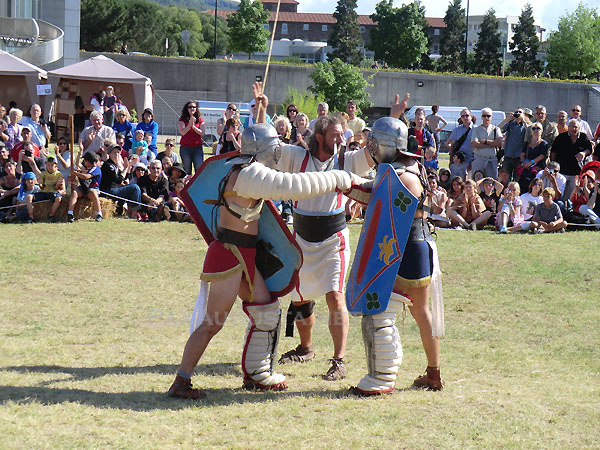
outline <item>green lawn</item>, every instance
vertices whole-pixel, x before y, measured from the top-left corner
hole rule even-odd
[[[197,369],[194,382],[209,392],[206,401],[180,401],[166,396],[187,337],[189,316],[199,288],[199,275],[206,246],[193,224],[165,223],[139,223],[123,219],[108,219],[101,223],[80,220],[74,224],[3,225],[4,241],[0,271],[0,448],[164,448],[181,447],[246,448],[597,448],[600,437],[600,304],[599,232],[578,232],[550,235],[500,235],[488,232],[438,231],[438,243],[444,278],[446,336],[442,342],[442,371],[447,386],[439,393],[411,390],[412,381],[426,366],[415,323],[410,316],[399,326],[405,353],[394,394],[382,398],[356,399],[345,392],[366,372],[359,319],[352,317],[347,353],[348,379],[333,383],[321,379],[332,353],[323,298],[317,301],[315,340],[317,360],[298,366],[279,366],[288,377],[290,389],[282,393],[254,393],[241,390],[240,354],[246,319],[238,303],[222,332],[214,339]],[[280,353],[296,345],[296,339],[281,338]],[[352,241],[355,246],[360,227],[351,224]]]

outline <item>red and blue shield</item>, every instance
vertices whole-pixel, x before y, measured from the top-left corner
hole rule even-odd
[[[257,249],[256,265],[264,279],[271,294],[276,297],[284,296],[292,290],[296,284],[299,270],[302,263],[302,253],[296,242],[271,201],[265,201],[259,220],[259,231]],[[181,194],[182,199],[192,219],[208,244],[215,240],[215,227],[219,222],[219,208],[215,206],[219,195],[219,184],[231,169],[232,165],[225,165],[228,160],[239,155],[239,151],[214,156],[205,160],[194,176],[186,185]]]
[[[347,307],[350,313],[372,315],[386,310],[416,211],[418,200],[403,184],[392,166],[388,164],[379,164],[375,182],[366,212],[364,222],[347,285],[346,296]]]

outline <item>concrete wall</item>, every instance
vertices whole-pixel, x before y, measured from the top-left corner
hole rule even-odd
[[[600,95],[591,85],[552,82],[493,79],[470,77],[433,75],[379,71],[364,71],[368,75],[375,74],[371,81],[374,86],[369,90],[374,107],[387,108],[396,93],[411,92],[411,104],[431,105],[435,103],[448,106],[465,106],[476,110],[488,106],[495,110],[512,111],[519,106],[533,108],[540,103],[546,106],[550,117],[554,120],[558,111],[562,109],[569,110],[573,104],[580,104],[583,109],[583,116],[594,128],[600,120],[600,111],[593,106],[594,98]],[[252,97],[251,86],[257,75],[264,75],[264,64],[226,61],[222,60],[202,60],[109,54],[110,58],[152,79],[155,90],[193,91],[203,94],[200,99],[224,101],[249,101]],[[312,81],[307,77],[313,69],[309,67],[270,65],[266,90],[271,103],[283,103],[289,86],[301,90],[308,88]],[[98,53],[82,52],[80,57],[84,60]]]

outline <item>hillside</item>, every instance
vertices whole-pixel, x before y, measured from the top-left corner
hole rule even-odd
[[[224,9],[237,10],[240,1],[228,0],[205,0],[207,1],[199,0],[151,0],[157,3],[168,6],[171,5],[175,5],[186,8],[194,8],[200,10],[214,9],[215,1],[218,1],[218,9]]]

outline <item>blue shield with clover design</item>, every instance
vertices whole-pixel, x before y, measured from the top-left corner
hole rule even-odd
[[[404,185],[391,165],[382,163],[378,165],[377,175],[369,202],[347,285],[346,301],[348,309],[353,315],[371,315],[386,311],[417,207],[418,200]]]

